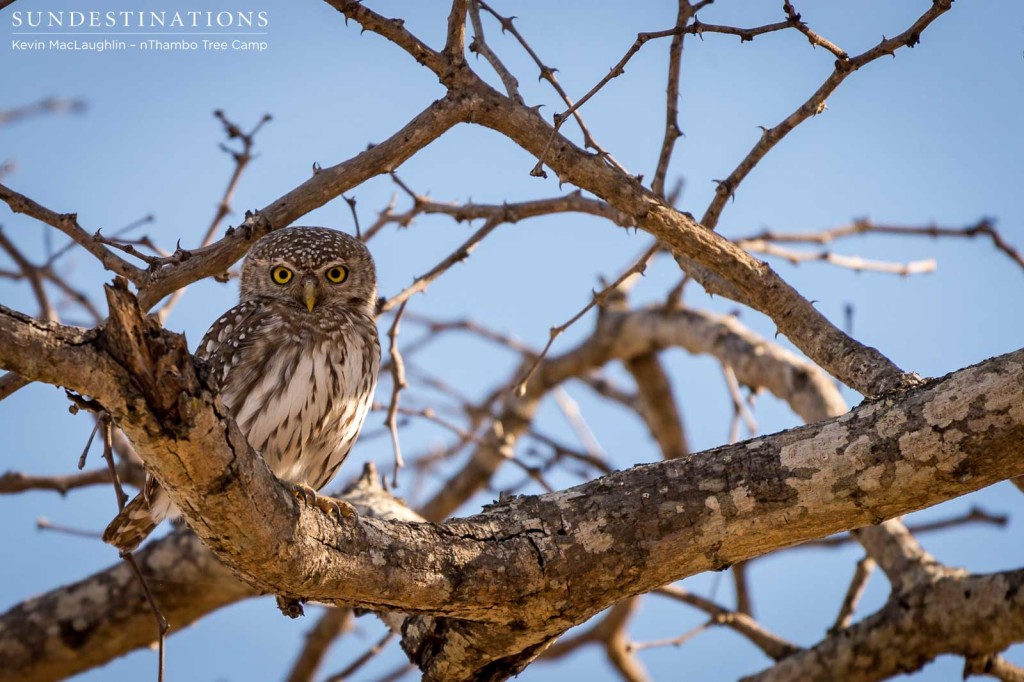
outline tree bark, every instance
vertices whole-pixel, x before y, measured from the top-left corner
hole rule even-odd
[[[249,447],[195,371],[181,337],[165,331],[144,315],[123,285],[108,289],[112,321],[97,335],[0,311],[0,365],[32,379],[60,383],[95,400],[112,414],[200,538],[243,580],[264,592],[378,610],[423,614],[403,627],[406,643],[430,679],[472,679],[486,673],[497,678],[517,671],[557,635],[617,601],[682,578],[814,538],[892,518],[1024,473],[1024,350],[997,357],[899,395],[868,403],[836,419],[670,461],[635,467],[562,492],[504,501],[475,516],[440,524],[357,518],[335,520],[294,500]]]

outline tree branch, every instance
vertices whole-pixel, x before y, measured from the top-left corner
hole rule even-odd
[[[1024,569],[988,575],[949,575],[930,583],[919,584],[896,600],[892,600],[877,613],[844,630],[841,636],[827,638],[819,645],[794,654],[759,674],[744,678],[744,682],[770,682],[799,679],[839,679],[852,682],[882,680],[907,671],[916,670],[939,655],[950,653],[972,656],[980,652],[1001,651],[1012,643],[1024,640]]]
[[[1024,436],[1024,350],[995,358],[887,400],[870,402],[841,417],[744,443],[613,474],[567,491],[505,501],[477,516],[441,524],[383,521],[362,516],[336,520],[297,502],[252,451],[232,422],[225,422],[218,403],[197,378],[179,337],[163,331],[137,307],[123,285],[108,289],[111,323],[92,339],[58,325],[44,325],[0,309],[0,364],[35,380],[51,380],[92,397],[111,413],[205,544],[236,572],[259,589],[290,597],[428,615],[407,630],[455,633],[486,623],[498,625],[503,637],[469,656],[460,637],[443,638],[414,658],[435,678],[459,665],[473,665],[446,679],[464,679],[499,661],[505,671],[534,656],[558,634],[621,599],[709,569],[718,568],[792,544],[904,514],[1024,472],[1024,454],[1017,445]],[[93,356],[89,372],[66,367],[71,352]]]
[[[186,285],[208,276],[219,274],[244,255],[253,242],[274,229],[285,227],[300,217],[374,176],[393,171],[407,159],[462,120],[466,112],[466,104],[459,97],[446,97],[434,102],[388,139],[337,165],[319,170],[309,179],[245,220],[242,226],[229,232],[224,238],[206,247],[189,251],[184,259],[179,255],[164,260],[161,266],[149,273],[139,295],[141,305],[148,310],[165,296]]]
[[[619,210],[633,216],[637,226],[655,236],[679,258],[689,259],[700,267],[687,266],[687,270],[711,293],[720,293],[762,312],[772,318],[779,330],[814,361],[844,383],[870,397],[915,384],[916,378],[905,373],[875,349],[863,345],[838,329],[764,263],[754,258],[734,244],[698,224],[687,214],[677,211],[635,181],[629,180],[594,156],[585,152],[560,135],[548,146],[552,129],[535,111],[515,103],[480,81],[472,88],[474,116],[471,121],[502,132],[538,158],[546,151],[546,164],[558,173],[560,182],[567,182],[592,192]],[[726,281],[726,288],[718,287],[716,277]]]

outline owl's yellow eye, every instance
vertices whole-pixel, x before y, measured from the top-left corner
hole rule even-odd
[[[335,284],[343,282],[347,279],[348,273],[348,269],[342,266],[335,266],[328,269],[325,274],[328,281]]]
[[[273,281],[278,284],[283,285],[291,281],[293,274],[291,270],[283,266],[277,266],[272,269],[271,274]]]

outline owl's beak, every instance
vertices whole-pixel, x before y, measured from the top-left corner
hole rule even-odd
[[[312,312],[316,303],[316,284],[311,281],[306,281],[303,288],[305,304],[309,312]]]

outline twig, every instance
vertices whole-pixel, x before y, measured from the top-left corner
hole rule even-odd
[[[355,229],[356,238],[362,240],[362,236],[360,226],[358,215],[356,208],[357,201],[355,197],[349,197],[342,195],[342,197],[350,209]]]
[[[101,539],[101,534],[97,532],[84,530],[52,523],[44,517],[37,518],[36,526],[38,530],[50,530],[64,534],[92,539]]]
[[[776,232],[769,230],[734,240],[740,246],[746,248],[745,244],[758,241],[783,242],[801,242],[823,244],[848,236],[868,234],[886,234],[904,236],[914,236],[968,238],[983,236],[989,237],[996,248],[1024,269],[1024,256],[1003,238],[1001,234],[996,230],[992,220],[984,218],[974,224],[961,228],[942,227],[934,225],[926,226],[906,226],[876,223],[866,218],[854,220],[851,224],[814,232]]]
[[[602,456],[596,453],[586,452],[581,452],[568,447],[543,434],[534,429],[529,432],[530,437],[549,447],[554,451],[556,460],[563,457],[567,457],[588,465],[593,468],[601,474],[607,474],[613,472],[606,459]]]
[[[389,631],[386,635],[340,672],[327,678],[324,682],[341,682],[348,679],[371,659],[382,651],[395,635],[394,631]]]
[[[164,682],[165,664],[165,647],[166,635],[169,630],[169,623],[162,614],[157,604],[134,555],[130,552],[122,552],[121,557],[128,563],[140,584],[158,626],[158,682]]]
[[[500,15],[482,0],[478,0],[480,7],[496,18],[499,22],[503,32],[511,33],[528,54],[540,70],[539,79],[548,82],[568,107],[573,107],[573,102],[556,78],[556,69],[545,65],[515,26],[513,22],[514,17],[505,17]],[[599,145],[585,124],[581,116],[576,110],[572,114],[582,132],[584,140],[584,147],[596,151],[605,161],[625,174],[630,174],[603,147]]]
[[[554,114],[552,131],[544,148],[530,174],[539,177],[546,177],[543,167],[549,149],[565,120],[587,102],[609,82],[613,79],[624,74],[624,67],[643,46],[651,40],[677,35],[686,29],[682,26],[678,26],[671,29],[653,32],[641,32],[623,56],[602,79],[581,98],[563,112]],[[628,171],[616,163],[615,168],[628,175]]]
[[[0,494],[12,494],[32,490],[52,490],[64,495],[71,490],[92,485],[108,483],[112,480],[108,467],[77,474],[50,476],[38,476],[30,475],[19,472],[9,471],[0,476]]]
[[[829,630],[830,635],[848,627],[852,621],[853,615],[870,577],[877,565],[875,561],[869,556],[865,556],[857,562],[856,568],[834,624]]]
[[[783,258],[794,265],[809,261],[823,261],[858,272],[867,271],[896,274],[903,276],[934,272],[937,265],[934,259],[898,263],[868,260],[853,256],[845,256],[829,251],[824,251],[815,253],[798,251],[778,246],[767,241],[755,240],[746,240],[739,245],[747,251],[765,254]]]
[[[143,253],[134,247],[135,242],[128,240],[119,240],[107,237],[102,234],[101,230],[97,230],[92,237],[95,242],[111,247],[145,262],[148,266],[153,267],[160,263],[162,259],[160,256],[152,256]]]
[[[101,428],[103,432],[103,458],[107,465],[117,500],[119,512],[123,510],[129,498],[122,487],[113,455],[113,429],[112,420],[109,415],[103,414],[99,417],[97,426]],[[93,437],[90,436],[90,443]]]
[[[232,149],[223,143],[219,147],[231,156],[235,165],[215,213],[200,243],[200,248],[205,247],[212,243],[221,223],[231,212],[231,203],[243,172],[253,158],[252,151],[256,135],[262,127],[272,119],[271,114],[264,114],[249,132],[245,132],[236,124],[226,117],[222,110],[215,110],[214,115],[221,123],[228,140],[238,139],[242,145],[240,149]],[[157,313],[160,323],[165,322],[170,312],[184,294],[188,287],[183,287],[174,291]]]
[[[416,278],[412,284],[379,306],[378,314],[389,311],[396,306],[404,306],[410,297],[416,293],[425,291],[432,282],[456,263],[464,261],[479,243],[499,225],[505,221],[496,218],[491,218],[486,221],[484,225],[471,235],[466,241],[428,272]]]
[[[611,284],[599,292],[594,292],[590,302],[577,313],[563,324],[551,328],[549,332],[549,339],[539,355],[538,354],[523,376],[515,385],[514,392],[520,396],[524,395],[527,384],[550,349],[553,343],[561,334],[593,308],[604,300],[609,294],[617,289],[626,279],[635,274],[644,272],[649,261],[660,248],[658,243],[651,247],[631,266],[626,270]]]
[[[596,460],[607,460],[607,455],[598,442],[593,432],[583,417],[578,404],[562,386],[557,386],[552,393],[555,403],[590,456]]]
[[[907,29],[893,38],[884,39],[867,51],[857,56],[836,59],[834,70],[809,98],[781,122],[770,128],[765,128],[759,140],[726,179],[718,182],[716,193],[700,222],[708,229],[715,229],[723,209],[742,181],[767,153],[792,130],[809,118],[825,110],[826,100],[848,76],[869,63],[885,55],[894,55],[897,49],[904,46],[912,47],[917,44],[923,31],[936,19],[951,8],[952,0],[935,0],[925,12]]]
[[[740,38],[741,43],[752,41],[755,37],[769,33],[785,30],[793,27],[791,23],[787,21],[778,22],[761,26],[748,28],[721,25],[707,24],[695,19],[686,29],[686,33],[702,37],[704,33],[714,33],[728,35],[734,35]]]
[[[745,614],[733,612],[708,599],[695,594],[681,587],[670,585],[661,588],[653,593],[686,603],[712,616],[716,624],[728,627],[744,636],[771,658],[777,661],[800,650],[800,648],[766,629],[753,619]]]
[[[684,32],[679,32],[672,37],[669,53],[668,84],[666,90],[666,116],[665,131],[653,180],[651,185],[652,191],[664,198],[665,192],[665,180],[676,141],[683,135],[678,123],[678,108],[680,69],[684,43]],[[689,22],[694,10],[688,0],[679,0],[676,28],[684,26]]]
[[[827,50],[840,59],[844,59],[848,58],[848,54],[836,45],[819,35],[808,27],[806,23],[802,21],[801,16],[795,9],[789,0],[784,0],[784,10],[788,19],[796,29],[805,35],[812,46],[820,46]]]
[[[381,230],[388,225],[394,222],[401,224],[403,219],[396,216],[394,209],[397,204],[398,196],[395,192],[391,198],[387,206],[378,213],[378,217],[375,221],[360,238],[365,242],[369,241]],[[407,219],[412,220],[411,214]]]
[[[95,423],[79,458],[77,466],[79,470],[82,470],[85,466],[88,454],[91,448],[94,439],[102,423],[102,419],[96,419]]]
[[[122,551],[119,556],[128,563],[140,584],[157,624],[158,630],[158,682],[164,682],[165,664],[165,648],[166,634],[169,629],[169,624],[156,603],[152,593],[134,556],[131,551]],[[113,428],[111,416],[104,414],[99,417],[104,434],[104,446],[103,455],[109,470],[118,505],[118,512],[123,511],[128,498],[122,488],[113,456]]]
[[[151,223],[155,221],[155,215],[149,214],[133,221],[112,233],[114,237],[120,237],[132,231],[145,224]],[[56,261],[79,245],[76,241],[71,241],[66,244],[48,256],[44,266],[49,269]]]
[[[757,430],[757,423],[743,398],[739,384],[734,371],[730,366],[722,364],[721,367],[731,399],[733,410],[733,415],[730,429],[729,442],[734,443],[739,440],[739,426],[741,421],[745,423],[749,434],[753,435]]]
[[[629,645],[631,651],[639,651],[650,648],[670,646],[679,647],[697,635],[703,632],[716,623],[714,619],[712,619],[674,638],[665,639],[642,642],[634,642]]]
[[[492,67],[502,82],[509,97],[521,105],[524,101],[518,90],[518,81],[493,51],[486,41],[483,27],[479,12],[481,4],[476,0],[471,0],[469,4],[469,16],[473,27],[474,37],[468,49],[478,55],[483,56]]]
[[[405,466],[401,451],[398,433],[397,417],[399,406],[400,393],[407,386],[404,363],[397,342],[401,320],[407,302],[403,300],[388,333],[390,344],[389,354],[391,359],[392,393],[385,423],[391,434],[394,453],[394,468],[392,480],[392,486],[398,486],[398,471]]]
[[[82,112],[87,108],[84,100],[76,98],[46,98],[34,103],[0,111],[0,125],[7,125],[35,115],[55,113],[72,113],[77,114]]]
[[[536,350],[526,345],[517,339],[484,326],[472,320],[466,319],[438,321],[410,312],[404,317],[410,322],[426,326],[428,334],[407,347],[406,353],[412,353],[414,345],[418,350],[427,343],[437,340],[440,334],[449,331],[465,331],[495,344],[502,346],[520,354],[532,356],[536,355]]]
[[[331,644],[342,634],[352,628],[353,614],[351,609],[344,607],[327,607],[321,617],[306,635],[306,641],[300,653],[292,667],[287,678],[287,682],[310,682],[321,664]]]
[[[39,267],[32,264],[22,253],[6,236],[0,226],[0,249],[6,252],[19,268],[22,274],[28,281],[40,308],[40,316],[47,321],[56,322],[59,318],[51,303],[43,285],[43,280]]]

